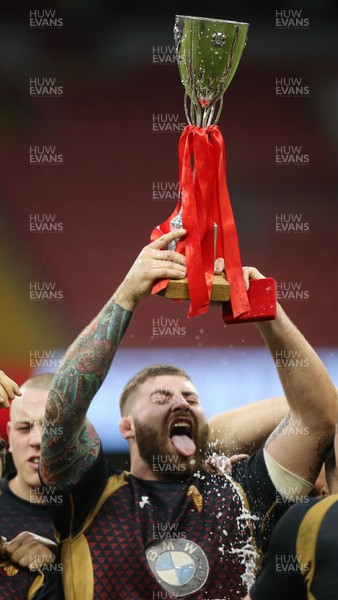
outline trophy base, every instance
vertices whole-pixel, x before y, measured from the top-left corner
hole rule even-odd
[[[171,279],[165,289],[159,292],[158,294],[166,298],[176,300],[190,299],[187,277],[176,281]],[[215,302],[220,302],[229,301],[230,297],[230,286],[227,280],[220,275],[214,275],[210,301]]]
[[[260,279],[251,279],[248,293],[248,297],[250,304],[250,311],[244,313],[237,317],[234,317],[232,311],[230,301],[223,304],[222,314],[223,321],[227,324],[264,321],[276,319],[277,311],[277,287],[276,280],[271,277]]]

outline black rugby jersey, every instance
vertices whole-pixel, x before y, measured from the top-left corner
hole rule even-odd
[[[125,472],[118,472],[108,464],[101,451],[99,457],[77,485],[66,494],[62,507],[54,511],[55,525],[62,542],[63,579],[66,600],[104,600],[114,598],[138,600],[184,597],[199,600],[241,600],[253,583],[272,528],[288,505],[280,501],[267,471],[262,450],[243,463],[233,466],[233,476],[213,476],[203,471],[188,483],[176,483],[160,481],[143,481]]]
[[[11,471],[0,482],[0,535],[9,541],[25,530],[39,535],[54,540],[54,527],[49,506],[45,504],[34,504],[20,498],[11,492],[8,482],[16,473]],[[26,600],[27,598],[37,600],[63,600],[63,595],[60,574],[61,568],[59,558],[55,567],[51,567],[49,573],[45,572],[43,580],[41,575],[20,567],[0,555],[0,600]]]
[[[35,504],[20,498],[11,492],[8,483],[13,476],[15,476],[15,472],[12,472],[0,480],[0,534],[9,540],[13,538],[23,531],[29,531],[50,539],[54,539],[54,528],[52,518],[48,504]]]
[[[315,499],[307,498],[290,508],[279,522],[272,536],[267,557],[260,575],[250,593],[252,600],[269,600],[273,596],[274,600],[307,600],[336,600],[338,587],[338,571],[337,567],[338,545],[337,527],[338,523],[338,495],[333,495],[323,499]]]

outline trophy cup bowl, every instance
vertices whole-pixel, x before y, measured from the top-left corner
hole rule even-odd
[[[221,115],[223,95],[229,86],[236,71],[246,43],[249,25],[250,24],[224,20],[176,15],[174,29],[175,50],[182,83],[185,89],[185,110],[188,123],[203,127],[216,123]],[[218,112],[215,117],[215,105],[220,101]],[[191,102],[189,111],[187,104],[187,96]]]

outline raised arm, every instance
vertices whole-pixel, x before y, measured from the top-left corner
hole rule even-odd
[[[180,253],[165,250],[169,242],[185,234],[185,230],[176,230],[165,235],[143,248],[127,275],[112,297],[96,317],[84,330],[70,347],[58,367],[49,393],[43,427],[40,469],[42,480],[48,485],[56,485],[63,490],[76,483],[84,472],[91,466],[98,454],[100,443],[97,432],[85,416],[93,398],[102,384],[108,372],[117,349],[122,340],[138,302],[150,294],[155,281],[162,278],[180,279],[186,276],[185,259]],[[55,430],[61,434],[55,436]]]
[[[286,314],[282,307],[278,303],[277,316],[275,320],[256,323],[274,361],[290,409],[288,414],[271,434],[265,445],[266,452],[284,468],[311,483],[315,482],[321,468],[326,450],[333,440],[337,418],[337,391],[323,363],[315,351]],[[256,269],[251,269],[248,276],[261,276]]]
[[[277,399],[278,407],[273,399],[268,399],[267,404],[272,403],[272,414],[264,416],[264,405],[259,406],[256,412],[254,403],[249,407],[243,407],[229,416],[225,413],[216,416],[210,420],[212,442],[223,436],[234,434],[237,427],[241,429],[243,424],[239,422],[243,415],[244,421],[243,433],[239,432],[237,442],[230,439],[221,441],[222,445],[217,446],[228,455],[234,452],[251,452],[250,446],[251,440],[255,451],[260,440],[264,443],[264,437],[268,434],[273,420],[283,416],[281,421],[269,436],[265,444],[265,454],[269,459],[268,469],[271,476],[276,467],[275,462],[303,480],[300,489],[311,488],[308,484],[314,484],[323,464],[323,459],[326,451],[333,441],[338,411],[338,400],[337,391],[324,365],[318,355],[298,329],[289,318],[278,303],[276,320],[259,322],[255,324],[262,336],[275,364],[287,401],[287,414],[282,415],[286,407],[279,403],[283,399]],[[252,278],[265,278],[258,270],[252,267],[243,267],[243,273],[247,289]],[[218,270],[224,269],[224,259],[216,259]],[[251,433],[248,421],[250,413],[254,416]],[[255,429],[258,420],[262,415],[262,423],[259,430]],[[275,484],[279,476],[277,467],[277,478]]]

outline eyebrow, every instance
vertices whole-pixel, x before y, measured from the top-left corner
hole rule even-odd
[[[25,419],[27,420],[23,420],[17,421],[15,422],[15,426],[20,425],[27,425],[32,426],[33,424],[35,425],[36,423],[41,424],[42,424],[43,421],[40,419]]]
[[[152,393],[151,391],[150,397],[151,396],[155,395],[159,393],[159,394],[168,395],[172,395],[173,392],[169,390],[167,389],[169,388],[157,388],[159,389],[155,389]]]
[[[157,394],[161,394],[167,396],[171,396],[175,393],[174,390],[170,390],[167,388],[161,389],[163,388],[159,388],[150,393],[150,397]],[[193,395],[197,397],[198,399],[198,395],[197,392],[191,391],[181,391],[179,392],[183,397],[187,397]]]

